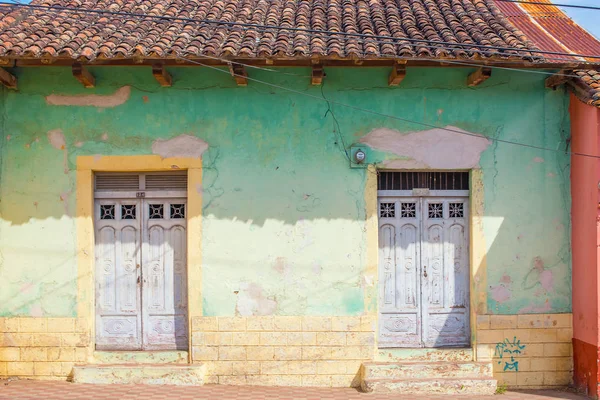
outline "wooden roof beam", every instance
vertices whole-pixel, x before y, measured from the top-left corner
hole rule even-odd
[[[95,79],[93,75],[88,71],[86,67],[79,63],[72,64],[72,73],[75,78],[82,83],[85,88],[95,88]]]
[[[0,67],[0,83],[9,89],[17,90],[17,78],[13,75],[4,69]]]
[[[469,87],[473,87],[477,86],[485,81],[490,78],[492,73],[492,69],[488,67],[482,67],[477,70],[469,75],[467,81],[467,83]]]
[[[172,78],[164,66],[165,65],[159,64],[154,64],[152,67],[152,73],[157,82],[163,87],[171,87],[172,85]]]
[[[313,64],[312,66],[311,81],[311,85],[318,86],[322,84],[323,79],[325,75],[323,65],[321,64]]]
[[[229,70],[237,85],[240,86],[244,87],[248,85],[247,72],[244,66],[244,65],[239,64],[229,63]]]
[[[395,64],[394,65],[390,74],[388,78],[388,85],[391,86],[397,86],[403,81],[406,76],[406,65]]]
[[[551,89],[556,90],[557,87],[565,83],[572,77],[568,76],[571,75],[573,71],[567,70],[560,70],[560,71],[553,75],[552,75],[545,80],[545,84],[546,88],[550,88]]]

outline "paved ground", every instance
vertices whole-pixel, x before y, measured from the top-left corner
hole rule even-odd
[[[309,388],[285,388],[245,386],[225,386],[209,385],[201,387],[125,385],[97,385],[75,384],[60,381],[35,381],[17,380],[8,382],[0,380],[0,400],[11,399],[27,400],[31,399],[56,400],[80,399],[119,400],[142,399],[146,400],[171,399],[190,400],[194,399],[239,400],[310,400],[314,399],[341,400],[389,400],[393,399],[420,400],[458,398],[465,400],[479,399],[483,396],[427,396],[368,394],[360,393],[353,389]],[[553,391],[532,391],[530,392],[508,392],[502,395],[485,397],[496,400],[547,400],[560,399],[583,400],[587,398],[569,392]]]

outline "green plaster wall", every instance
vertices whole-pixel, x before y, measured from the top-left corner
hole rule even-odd
[[[75,194],[75,162],[78,155],[116,155],[151,154],[152,141],[185,134],[200,137],[211,146],[203,156],[203,237],[202,248],[203,285],[202,290],[205,315],[264,314],[297,315],[351,315],[363,313],[365,292],[374,290],[363,274],[366,263],[365,200],[366,169],[351,169],[343,149],[376,128],[386,127],[406,133],[430,128],[364,113],[334,104],[330,113],[319,88],[311,87],[308,69],[283,69],[278,72],[250,70],[250,76],[315,96],[312,98],[252,82],[245,88],[236,87],[231,77],[218,71],[193,68],[171,68],[175,86],[161,89],[146,68],[92,68],[97,80],[97,89],[84,89],[66,68],[17,69],[19,92],[3,90],[0,209],[0,315],[71,316],[76,313]],[[485,202],[484,228],[487,246],[488,309],[493,313],[570,312],[569,174],[568,157],[564,152],[569,131],[566,93],[544,89],[544,75],[495,70],[492,78],[473,90],[465,85],[468,69],[411,69],[399,88],[387,88],[387,69],[328,69],[323,94],[329,99],[439,126],[449,125],[488,136],[561,150],[548,152],[502,143],[491,144],[482,154]],[[124,104],[111,108],[48,105],[47,94],[111,94],[124,85],[131,85],[131,95]],[[66,138],[65,150],[51,146],[47,132],[60,129]],[[394,155],[372,151],[372,162],[393,159]]]

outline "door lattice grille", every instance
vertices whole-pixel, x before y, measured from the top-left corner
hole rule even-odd
[[[150,174],[146,175],[145,181],[147,190],[187,190],[187,176],[185,173],[181,174],[177,173],[168,173],[166,174]]]
[[[95,187],[96,191],[135,191],[139,189],[139,174],[97,174],[95,178]]]
[[[187,190],[187,176],[186,172],[168,172],[166,173],[127,174],[115,173],[98,173],[95,177],[95,188],[96,192],[125,191],[133,191],[182,190]]]
[[[469,190],[469,172],[380,172],[378,175],[378,190],[408,190],[419,189],[442,190]]]

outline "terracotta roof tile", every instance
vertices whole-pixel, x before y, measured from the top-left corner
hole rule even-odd
[[[190,18],[196,21],[164,20],[132,16],[108,15],[69,11],[53,12],[37,9],[1,7],[0,16],[0,56],[18,58],[66,57],[91,61],[97,59],[148,57],[167,58],[193,56],[260,58],[290,57],[367,58],[400,57],[464,58],[509,57],[537,61],[543,59],[527,51],[537,49],[524,35],[507,20],[492,0],[194,0],[33,0],[34,5],[72,7],[151,15]],[[217,20],[227,22],[386,36],[397,38],[440,41],[456,44],[458,48],[399,40],[395,41],[284,30],[209,24],[197,20]],[[524,51],[479,50],[471,44],[518,48]]]
[[[557,7],[552,5],[538,5],[497,2],[497,7],[505,14],[507,19],[519,29],[523,31],[532,42],[541,50],[555,52],[592,55],[600,55],[600,42],[576,23]],[[572,79],[573,83],[584,90],[575,90],[575,94],[583,101],[591,105],[600,107],[600,72],[593,70],[577,70],[573,73],[578,77]],[[569,56],[549,56],[548,57],[558,57],[569,60],[577,60],[581,57]],[[598,59],[587,60],[598,63]],[[540,1],[549,2],[549,0],[537,0]]]
[[[600,107],[600,72],[595,70],[577,70],[573,72],[578,76],[579,83],[583,86],[585,90],[575,90],[574,93],[578,96],[580,100],[588,104],[598,107]]]

